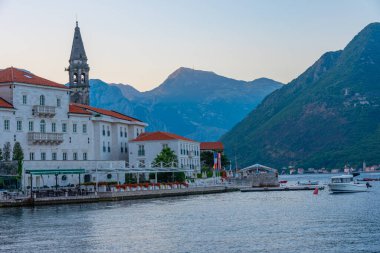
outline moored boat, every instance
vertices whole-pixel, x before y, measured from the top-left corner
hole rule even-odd
[[[343,175],[339,176],[333,176],[331,179],[331,183],[328,184],[329,188],[332,193],[347,193],[364,192],[368,190],[368,187],[370,187],[368,183],[366,184],[359,183],[354,181],[354,176],[352,175]]]
[[[303,182],[298,181],[297,183],[298,185],[307,186],[314,186],[319,185],[319,181],[309,181],[311,180]]]

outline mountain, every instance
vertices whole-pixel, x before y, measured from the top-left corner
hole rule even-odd
[[[134,100],[139,98],[141,95],[141,93],[136,89],[132,86],[127,84],[123,84],[119,83],[120,84],[111,84],[109,85],[114,86],[118,88],[119,88],[124,97],[130,100]]]
[[[238,122],[244,118],[249,112],[259,104],[266,95],[281,87],[281,83],[265,78],[261,78],[249,82],[236,80],[218,75],[212,72],[196,70],[182,67],[171,74],[162,84],[150,91],[140,92],[129,85],[115,84],[107,84],[99,80],[90,80],[91,88],[91,105],[99,107],[116,110],[133,116],[149,123],[148,131],[161,130],[176,133],[200,141],[213,141],[218,139]]]
[[[364,28],[342,51],[330,52],[326,53],[301,75],[293,81],[274,92],[264,99],[262,103],[245,118],[221,138],[227,149],[226,153],[232,157],[236,156],[240,166],[261,163],[276,167],[291,165],[303,167],[343,167],[346,163],[358,166],[365,160],[368,164],[380,164],[380,23],[373,23]]]

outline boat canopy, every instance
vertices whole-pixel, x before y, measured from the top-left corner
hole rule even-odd
[[[256,164],[249,166],[242,169],[241,168],[239,172],[250,171],[256,171],[261,170],[269,172],[277,172],[277,170],[270,167],[259,164]]]

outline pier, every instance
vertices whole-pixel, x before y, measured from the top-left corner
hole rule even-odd
[[[257,192],[276,191],[312,191],[316,189],[314,188],[319,188],[317,189],[322,190],[326,187],[325,186],[321,186],[320,185],[316,186],[289,186],[271,187],[244,187],[240,188],[240,191],[243,192]]]
[[[96,194],[86,195],[53,197],[31,198],[23,198],[4,200],[0,200],[0,208],[5,207],[37,206],[46,205],[68,204],[83,203],[90,203],[110,201],[118,201],[142,199],[150,199],[167,197],[184,196],[194,195],[211,194],[230,192],[239,190],[239,188],[222,186],[210,186],[206,187],[199,187],[180,189],[149,190],[119,192],[97,192]]]

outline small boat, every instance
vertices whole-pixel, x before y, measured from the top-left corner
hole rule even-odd
[[[365,184],[356,182],[354,180],[354,175],[343,175],[339,176],[335,176],[331,178],[331,183],[328,184],[329,188],[332,193],[346,193],[363,192],[367,191],[370,186],[369,183]]]
[[[312,186],[319,185],[319,181],[312,181],[308,180],[310,181],[300,182],[298,180],[297,184],[299,185],[306,186]]]

